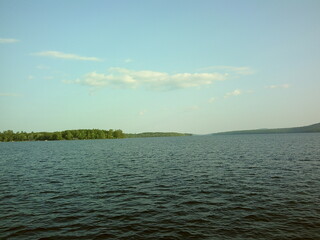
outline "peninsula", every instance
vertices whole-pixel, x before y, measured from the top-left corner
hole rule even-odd
[[[123,131],[119,129],[117,130],[109,129],[111,130],[89,129],[81,129],[77,130],[70,130],[51,132],[29,132],[31,133],[20,131],[22,132],[14,132],[11,130],[7,130],[0,133],[0,142],[25,141],[44,141],[67,140],[78,140],[101,139],[117,139],[121,138],[156,137],[161,137],[184,136],[190,136],[193,134],[170,132],[156,132],[134,133],[136,134],[130,133],[123,133]]]

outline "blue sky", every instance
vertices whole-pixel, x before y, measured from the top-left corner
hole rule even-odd
[[[271,0],[267,1],[233,0],[125,0],[113,1],[103,0],[52,1],[44,0],[34,1],[0,0],[0,131],[10,129],[16,131],[53,131],[69,129],[120,129],[130,133],[150,131],[173,131],[200,134],[231,130],[300,126],[320,122],[319,104],[320,100],[320,0]]]

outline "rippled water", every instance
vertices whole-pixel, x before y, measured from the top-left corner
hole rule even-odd
[[[268,135],[209,136],[108,140],[35,142],[0,143],[0,239],[247,239],[320,239],[320,134],[272,134]]]

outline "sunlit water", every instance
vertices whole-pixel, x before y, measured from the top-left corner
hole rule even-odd
[[[320,239],[320,134],[272,134],[266,135],[206,136],[136,139],[0,143],[0,239],[192,239]]]

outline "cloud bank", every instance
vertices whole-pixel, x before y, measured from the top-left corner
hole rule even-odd
[[[42,52],[35,53],[32,55],[41,56],[50,57],[64,59],[76,60],[87,61],[101,61],[103,60],[95,57],[86,57],[73,54],[71,54],[55,51],[44,51]]]
[[[0,38],[0,43],[13,43],[18,42],[20,41],[16,39],[6,38]]]
[[[107,86],[119,88],[134,88],[143,87],[148,89],[157,90],[184,89],[182,88],[198,87],[206,85],[210,85],[216,81],[223,81],[227,79],[227,75],[220,73],[183,73],[171,74],[164,72],[159,72],[146,70],[140,71],[131,70],[124,68],[110,68],[107,74],[92,72],[87,74],[83,77],[79,79],[72,81],[65,81],[65,83],[69,83],[80,84],[92,87],[105,87]]]

